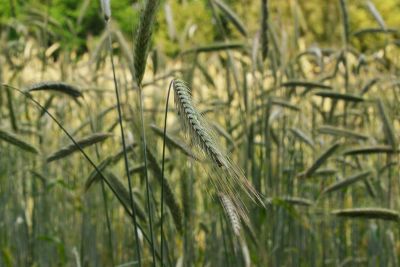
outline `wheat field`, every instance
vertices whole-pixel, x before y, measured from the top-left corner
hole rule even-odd
[[[137,266],[245,266],[400,266],[400,167],[399,162],[400,98],[400,4],[393,0],[280,1],[266,0],[131,0],[36,1],[0,0],[0,266],[114,266],[118,267]]]

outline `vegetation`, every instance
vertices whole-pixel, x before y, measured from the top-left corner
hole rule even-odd
[[[0,0],[0,198],[0,266],[342,266],[399,266],[400,246],[399,152],[400,108],[399,90],[400,56],[400,4],[395,0],[280,1],[216,0],[121,0],[45,0]]]

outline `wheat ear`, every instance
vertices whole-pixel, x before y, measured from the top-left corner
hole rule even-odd
[[[246,211],[242,201],[237,194],[239,190],[243,192],[255,202],[263,203],[258,193],[249,182],[241,169],[236,166],[229,157],[219,145],[216,140],[215,135],[212,129],[206,121],[196,109],[193,104],[190,87],[183,81],[176,78],[173,82],[174,95],[176,107],[185,130],[193,141],[194,144],[198,146],[211,161],[213,170],[212,177],[212,181],[219,193],[223,193],[230,198],[244,220],[247,221]]]

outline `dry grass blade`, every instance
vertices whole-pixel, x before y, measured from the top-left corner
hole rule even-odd
[[[368,136],[360,133],[342,128],[328,125],[324,125],[322,126],[317,128],[317,130],[319,133],[332,135],[337,136],[344,136],[344,137],[360,139],[364,140],[368,139]]]
[[[147,59],[149,51],[154,22],[159,0],[146,0],[145,6],[140,18],[138,30],[136,38],[134,53],[134,57],[135,75],[136,81],[139,86],[141,85],[145,70],[146,66]]]
[[[194,153],[185,145],[181,142],[180,142],[175,138],[173,137],[168,133],[167,132],[165,137],[167,144],[168,144],[176,148],[186,155],[196,160],[198,160],[198,159]],[[149,126],[151,127],[151,128],[158,136],[163,137],[164,132],[163,131],[162,129],[153,124]]]
[[[353,218],[372,219],[376,219],[389,220],[398,222],[400,218],[399,214],[397,211],[388,209],[380,208],[355,208],[351,209],[344,209],[332,211],[332,215],[333,214],[340,217]]]
[[[340,100],[352,102],[361,102],[365,100],[361,97],[356,95],[346,93],[342,93],[331,91],[321,90],[317,90],[319,91],[314,92],[314,95],[319,96],[325,98],[330,98],[336,100]]]
[[[319,156],[318,157],[310,167],[306,170],[302,176],[306,177],[305,178],[309,177],[332,155],[337,149],[340,145],[340,143],[334,143],[333,145],[328,148]]]
[[[388,142],[391,145],[393,149],[396,149],[397,145],[397,143],[395,135],[391,121],[388,115],[383,102],[380,98],[377,102],[378,106],[378,109],[383,122],[383,126],[385,135]]]
[[[385,153],[389,154],[396,153],[399,151],[395,149],[393,149],[393,147],[385,145],[376,145],[374,146],[366,146],[350,148],[344,151],[343,154],[346,155],[353,155],[370,154]]]
[[[289,129],[293,134],[293,135],[301,141],[308,145],[312,148],[314,148],[314,142],[310,136],[309,136],[305,133],[299,129],[294,127],[293,127]]]
[[[350,185],[369,176],[371,173],[371,171],[365,171],[353,175],[349,177],[335,183],[327,187],[322,193],[323,194],[331,193],[332,192],[346,188]]]
[[[23,150],[36,154],[40,153],[39,152],[38,149],[23,140],[23,138],[3,129],[0,129],[0,140],[2,140],[8,143],[18,147],[22,149]]]
[[[170,211],[174,221],[176,227],[179,233],[183,233],[182,217],[182,213],[181,208],[178,203],[169,182],[166,178],[162,176],[162,171],[157,161],[152,152],[148,148],[148,154],[147,154],[149,161],[149,166],[154,173],[157,180],[164,188],[164,199]]]
[[[76,141],[80,148],[84,148],[106,140],[107,139],[113,135],[109,133],[95,133],[82,139]],[[79,149],[74,143],[71,144],[57,151],[52,154],[47,158],[47,162],[49,162],[63,158],[70,155],[75,152],[80,150]]]
[[[25,87],[25,92],[44,91],[53,91],[65,94],[70,96],[74,98],[78,98],[83,96],[80,90],[76,87],[72,85],[62,82],[56,82],[48,81],[46,82],[42,82],[34,84],[26,88]]]
[[[223,2],[220,0],[213,0],[213,1],[232,23],[243,36],[247,36],[247,31],[243,23],[235,13],[232,9]]]

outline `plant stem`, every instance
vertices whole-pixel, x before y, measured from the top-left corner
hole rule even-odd
[[[142,87],[140,83],[139,86],[138,90],[139,94],[139,104],[141,123],[142,133],[143,153],[145,169],[145,174],[146,192],[147,204],[148,214],[150,235],[152,251],[152,256],[153,262],[152,266],[155,267],[156,265],[155,250],[154,239],[153,228],[152,209],[150,199],[150,188],[148,174],[147,150],[146,137],[145,125],[144,121],[143,108],[143,102]]]
[[[165,111],[164,124],[163,135],[163,139],[162,160],[162,172],[161,193],[161,201],[160,199],[161,205],[161,224],[160,229],[161,227],[161,234],[163,231],[164,215],[163,217],[164,209],[164,181],[165,159],[165,155],[166,135],[167,121],[168,107],[170,94],[173,83],[173,81],[171,81],[168,91],[167,95]],[[161,236],[161,246],[160,250],[161,258],[161,265],[163,265],[163,246],[164,238],[163,233]]]
[[[131,177],[130,176],[128,160],[126,150],[126,144],[124,130],[122,120],[122,114],[119,94],[115,71],[115,66],[113,58],[112,47],[112,40],[111,35],[109,29],[109,24],[107,21],[107,27],[109,38],[109,49],[112,67],[113,76],[115,91],[117,102],[118,118],[120,127],[122,143],[123,148],[124,160],[125,169],[128,180],[130,203],[132,212],[132,216],[134,227],[136,243],[136,251],[138,259],[138,266],[141,267],[141,256],[140,251],[139,238],[137,226],[136,213],[133,201],[133,197]]]

